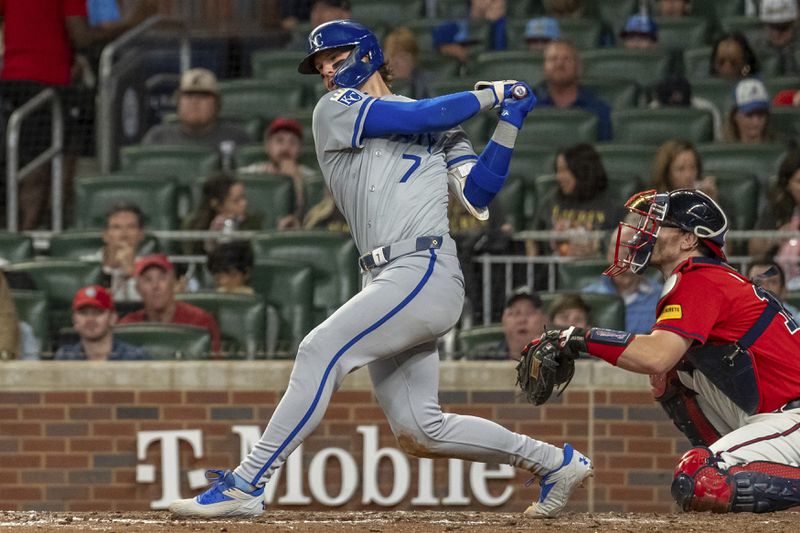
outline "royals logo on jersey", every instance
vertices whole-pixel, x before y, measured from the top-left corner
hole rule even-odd
[[[345,90],[340,90],[335,92],[331,99],[345,106],[349,107],[363,99],[362,95],[356,91],[352,89]]]

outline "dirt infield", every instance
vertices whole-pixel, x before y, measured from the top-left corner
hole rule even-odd
[[[630,513],[567,513],[560,518],[544,521],[527,519],[519,514],[474,512],[403,512],[317,512],[283,511],[269,512],[255,520],[193,520],[173,519],[167,512],[102,512],[78,513],[16,512],[0,511],[0,532],[98,531],[123,533],[176,532],[247,533],[255,531],[302,532],[365,532],[374,533],[400,531],[412,533],[465,531],[486,533],[503,532],[543,532],[604,531],[666,533],[700,532],[729,533],[763,530],[773,533],[797,533],[800,514],[789,512],[760,515],[743,514],[733,515]]]

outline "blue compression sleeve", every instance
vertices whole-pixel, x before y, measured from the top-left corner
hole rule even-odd
[[[481,103],[475,93],[468,91],[411,102],[376,100],[370,108],[365,119],[362,137],[367,138],[381,137],[392,134],[412,135],[443,131],[453,128],[478,113],[481,108]]]
[[[505,142],[513,146],[516,135],[516,129],[509,125],[498,126],[499,130],[486,146],[467,178],[464,189],[464,195],[474,207],[482,208],[488,206],[504,184],[507,177],[513,148],[495,141],[495,137],[505,135]],[[513,137],[509,138],[509,133],[513,133]],[[513,128],[513,132],[509,131],[508,128]],[[506,129],[505,133],[502,129]]]

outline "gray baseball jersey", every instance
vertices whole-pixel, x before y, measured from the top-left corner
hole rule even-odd
[[[510,464],[541,474],[557,468],[564,460],[561,449],[509,430],[489,420],[442,412],[438,402],[438,338],[452,328],[461,314],[464,294],[463,279],[452,239],[447,235],[447,166],[475,158],[471,145],[459,128],[435,135],[399,136],[362,139],[364,121],[374,99],[354,89],[344,89],[324,95],[314,111],[313,129],[318,158],[325,178],[361,252],[402,241],[428,236],[445,237],[440,249],[425,249],[397,257],[365,274],[363,289],[314,330],[300,343],[289,385],[262,437],[235,472],[254,485],[264,483],[321,420],[332,395],[347,374],[368,364],[377,398],[401,447],[412,455],[453,457],[495,464]],[[392,100],[408,100],[397,96],[386,96]]]

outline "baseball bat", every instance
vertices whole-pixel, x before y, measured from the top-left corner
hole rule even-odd
[[[511,91],[513,97],[518,100],[525,98],[528,94],[526,87],[522,85],[515,85]]]

